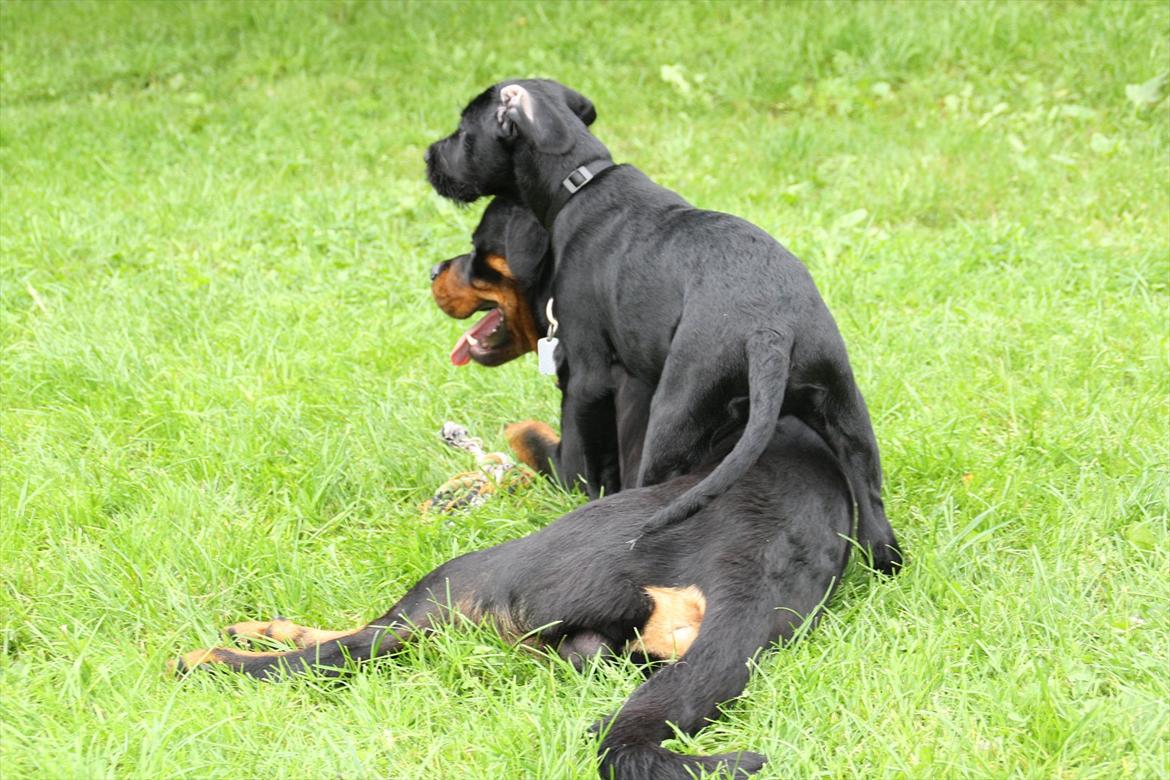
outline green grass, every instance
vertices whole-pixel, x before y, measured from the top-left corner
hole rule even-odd
[[[423,181],[423,148],[453,127],[461,105],[488,84],[511,75],[551,75],[580,89],[598,104],[597,132],[616,153],[701,206],[735,212],[767,228],[808,263],[844,333],[884,451],[887,507],[911,559],[902,577],[880,582],[853,566],[824,623],[804,643],[763,656],[746,694],[718,724],[674,746],[687,752],[755,748],[773,758],[762,777],[1093,778],[1170,777],[1170,441],[1170,87],[1128,91],[1170,70],[1170,6],[1164,3],[765,4],[81,4],[0,4],[0,346],[0,772],[7,778],[588,778],[596,775],[588,724],[616,707],[640,679],[630,664],[601,665],[584,674],[513,651],[488,633],[446,632],[334,689],[308,680],[272,686],[239,679],[169,679],[163,665],[178,652],[213,643],[223,624],[278,614],[340,628],[380,613],[415,578],[455,554],[529,533],[581,501],[543,485],[449,522],[422,520],[417,503],[465,461],[434,435],[444,419],[457,419],[498,447],[502,423],[533,416],[556,422],[557,393],[528,358],[496,371],[448,366],[446,354],[460,329],[429,302],[426,268],[464,249],[478,213],[441,202]]]

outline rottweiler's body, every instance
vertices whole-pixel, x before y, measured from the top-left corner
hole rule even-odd
[[[662,530],[655,548],[630,550],[625,543],[647,517],[698,483],[703,471],[651,487],[630,489],[585,505],[530,536],[453,559],[424,577],[383,616],[357,631],[319,631],[283,621],[238,624],[227,631],[237,637],[266,636],[296,642],[301,649],[279,652],[252,652],[224,647],[187,653],[179,664],[183,670],[222,666],[264,679],[285,668],[299,672],[309,665],[324,674],[338,674],[349,658],[356,662],[397,652],[405,642],[459,616],[494,625],[505,637],[556,650],[576,664],[591,655],[630,652],[661,660],[682,655],[683,662],[657,668],[608,722],[601,740],[601,776],[613,780],[685,779],[698,770],[722,767],[745,774],[761,767],[764,757],[750,752],[705,757],[676,755],[659,745],[672,734],[669,722],[686,732],[697,731],[718,714],[717,704],[741,694],[749,674],[748,660],[771,642],[789,639],[804,620],[812,618],[839,579],[848,557],[852,515],[851,496],[834,458],[819,437],[796,419],[785,417],[765,453],[734,486],[685,523]]]
[[[521,201],[550,232],[555,265],[553,292],[561,342],[558,374],[563,392],[561,457],[566,466],[578,464],[592,495],[620,487],[620,469],[615,447],[613,365],[654,390],[637,483],[648,486],[694,470],[716,433],[727,426],[729,401],[747,396],[749,412],[743,435],[724,460],[699,483],[653,515],[638,534],[658,531],[688,516],[734,484],[769,444],[780,413],[794,414],[825,439],[841,463],[859,507],[859,540],[870,549],[875,568],[893,572],[902,558],[881,500],[881,469],[876,441],[839,332],[804,265],[765,232],[735,216],[698,209],[628,165],[614,166],[607,148],[585,127],[596,113],[587,98],[552,81],[524,80],[495,85],[468,104],[456,133],[431,145],[426,158],[429,178],[439,194],[465,202],[491,194]]]

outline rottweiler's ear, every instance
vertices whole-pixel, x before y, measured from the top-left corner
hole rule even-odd
[[[538,151],[551,154],[563,154],[572,148],[574,137],[573,119],[567,110],[568,104],[540,92],[535,94],[519,84],[507,84],[500,89],[497,120],[505,133],[518,135],[530,141]]]
[[[505,255],[513,277],[522,285],[527,287],[533,285],[540,276],[541,264],[550,249],[549,234],[528,208],[515,208],[510,216],[505,232]]]

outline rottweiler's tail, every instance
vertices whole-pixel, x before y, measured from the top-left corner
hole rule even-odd
[[[641,529],[644,536],[684,520],[707,505],[712,499],[722,494],[751,468],[763,453],[772,439],[782,406],[790,368],[791,337],[774,330],[760,330],[751,335],[746,344],[750,409],[747,422],[741,437],[728,455],[703,479],[654,515]]]

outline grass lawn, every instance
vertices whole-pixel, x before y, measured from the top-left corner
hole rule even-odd
[[[333,688],[309,679],[274,685],[205,676],[176,682],[163,669],[175,653],[214,643],[222,625],[276,615],[341,628],[380,614],[414,579],[453,555],[529,533],[584,500],[544,484],[449,521],[422,519],[417,505],[467,461],[435,436],[444,419],[460,421],[498,448],[503,423],[531,416],[557,422],[558,394],[529,357],[498,370],[450,367],[446,354],[462,328],[432,306],[426,276],[431,263],[463,251],[481,207],[460,210],[431,194],[420,161],[426,144],[453,128],[461,105],[491,82],[514,75],[554,76],[592,97],[600,115],[594,130],[615,153],[701,206],[737,213],[769,230],[808,264],[843,331],[883,449],[887,508],[910,559],[901,577],[880,582],[855,563],[822,625],[803,642],[762,656],[746,693],[717,725],[672,747],[700,753],[752,748],[771,756],[762,778],[1099,778],[1170,777],[1170,85],[1170,5],[1163,3],[285,3],[0,3],[0,775],[15,778],[595,778],[591,721],[616,708],[641,677],[630,663],[598,665],[579,677],[564,664],[517,653],[489,633],[446,632]]]

